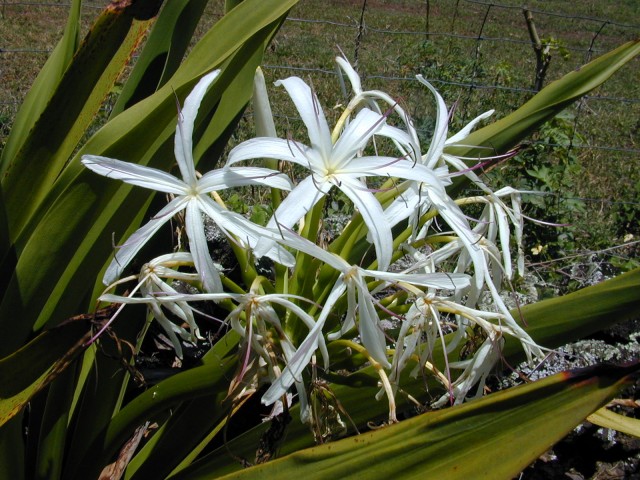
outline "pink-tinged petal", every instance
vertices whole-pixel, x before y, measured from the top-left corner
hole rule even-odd
[[[186,210],[185,223],[186,230],[189,240],[189,248],[194,260],[194,264],[206,291],[211,292],[217,292],[222,291],[222,285],[219,273],[210,255],[207,242],[204,231],[204,226],[201,213],[198,202],[193,200],[188,203]]]
[[[267,158],[293,162],[308,168],[310,163],[308,155],[311,150],[308,146],[292,140],[287,140],[276,138],[259,137],[248,140],[240,144],[231,150],[225,168],[227,168],[238,162],[255,159]]]
[[[201,194],[223,189],[251,185],[261,185],[284,190],[291,190],[293,186],[291,181],[288,176],[276,170],[256,167],[239,167],[235,168],[226,168],[209,171],[198,180],[198,190]]]
[[[184,197],[178,197],[167,204],[157,215],[131,235],[123,245],[118,250],[113,260],[107,269],[104,276],[103,281],[106,285],[110,285],[118,279],[122,272],[148,240],[158,231],[161,226],[172,218],[176,214],[185,208],[188,202]]]
[[[179,112],[175,138],[174,153],[184,181],[190,185],[195,185],[196,180],[195,169],[192,152],[193,148],[192,139],[195,120],[201,103],[209,87],[218,76],[221,70],[215,70],[202,77],[186,99],[183,108]]]
[[[186,184],[172,175],[163,171],[157,169],[105,157],[90,155],[84,155],[81,161],[86,167],[94,172],[109,178],[120,180],[130,184],[162,192],[183,195],[187,192],[188,188]]]
[[[318,150],[324,158],[329,158],[332,149],[331,134],[322,109],[316,96],[308,85],[301,79],[297,77],[290,77],[286,79],[277,81],[276,86],[284,86],[295,105],[301,117],[307,128],[312,148]]]
[[[354,204],[362,216],[364,221],[368,228],[375,248],[378,262],[378,268],[385,271],[389,266],[393,250],[393,241],[391,229],[385,218],[383,210],[380,204],[373,194],[367,190],[366,186],[356,179],[348,178],[343,178],[340,188],[349,198]]]
[[[330,159],[330,163],[327,167],[338,171],[345,167],[368,142],[375,133],[382,128],[385,122],[385,118],[379,114],[365,108],[361,110],[351,122],[346,127],[336,142],[333,148]]]
[[[287,228],[291,228],[309,211],[315,206],[322,197],[328,193],[332,186],[330,182],[314,182],[313,176],[309,176],[297,185],[286,197],[279,206],[267,226],[269,228],[275,228],[279,224]]]

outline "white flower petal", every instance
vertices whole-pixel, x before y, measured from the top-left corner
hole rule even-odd
[[[184,180],[187,184],[194,185],[196,182],[195,169],[192,152],[193,150],[192,139],[194,127],[194,123],[201,103],[209,87],[218,76],[221,70],[215,70],[202,77],[186,99],[183,107],[178,116],[178,122],[176,130],[174,150],[177,162]]]
[[[462,140],[467,137],[476,125],[479,122],[487,118],[493,114],[495,110],[490,110],[478,116],[467,124],[464,128],[451,137],[446,141],[446,145],[454,145]]]
[[[107,177],[123,181],[130,184],[167,193],[171,193],[181,195],[185,194],[188,188],[186,184],[172,175],[163,171],[157,169],[105,157],[90,155],[83,155],[81,162],[88,168],[94,172]]]
[[[336,62],[338,65],[344,72],[347,76],[351,84],[354,94],[358,94],[362,92],[362,88],[360,78],[349,62],[345,59],[341,57],[336,57]]]
[[[319,183],[315,182],[313,176],[309,176],[299,183],[287,196],[280,204],[267,226],[269,228],[275,228],[278,224],[290,228],[294,226],[303,216],[315,206],[322,197],[328,193],[332,186],[330,182],[323,182]]]
[[[366,191],[366,186],[357,180],[349,178],[342,179],[341,190],[349,197],[361,214],[366,225],[369,230],[375,248],[378,261],[378,268],[381,270],[386,270],[390,263],[393,250],[393,240],[390,226],[387,222],[382,208],[375,196],[370,192]]]
[[[298,142],[275,138],[270,138],[261,137],[248,140],[233,148],[229,154],[225,169],[238,162],[252,159],[267,158],[293,162],[308,168],[310,163],[306,155],[310,151],[309,147]]]
[[[217,292],[222,291],[222,285],[219,273],[210,255],[207,242],[204,231],[204,226],[198,202],[192,200],[187,205],[185,220],[186,231],[189,239],[189,245],[196,269],[200,275],[201,280],[206,291],[211,292]]]
[[[329,314],[332,310],[336,302],[345,291],[345,285],[340,279],[334,286],[327,299],[323,309],[316,323],[295,353],[290,359],[281,376],[276,379],[262,397],[261,402],[265,405],[270,405],[281,398],[296,381],[301,379],[302,372],[305,369],[317,347],[319,338],[322,334],[322,330]]]
[[[172,217],[186,207],[187,201],[184,197],[178,197],[170,202],[154,217],[147,223],[132,234],[122,246],[118,250],[113,260],[107,269],[104,276],[103,281],[106,285],[110,285],[118,279],[122,272],[148,240],[155,234],[158,229]]]
[[[361,270],[367,276],[393,283],[398,282],[403,282],[430,288],[452,290],[461,290],[467,288],[470,284],[470,279],[469,275],[458,273],[430,273],[424,274],[402,273],[387,272],[370,270]]]
[[[280,85],[284,86],[295,105],[301,117],[307,128],[312,148],[318,150],[324,158],[329,158],[332,149],[331,134],[322,109],[316,96],[308,85],[301,79],[297,77],[290,77],[286,79],[277,81],[276,86]]]
[[[250,185],[262,185],[283,190],[291,190],[293,185],[288,176],[278,171],[266,168],[252,167],[239,167],[237,168],[226,168],[213,170],[208,172],[199,179],[198,184],[198,190],[201,194],[227,188],[231,188]]]
[[[385,337],[380,325],[380,321],[374,305],[366,288],[366,283],[363,287],[361,280],[357,284],[358,293],[359,317],[358,326],[362,344],[373,358],[385,368],[390,369],[391,365],[387,358]]]
[[[365,108],[361,110],[351,122],[346,127],[336,142],[333,148],[330,159],[330,164],[326,167],[338,172],[362,149],[376,132],[381,129],[384,124],[385,120],[381,115]]]
[[[442,98],[435,88],[420,75],[417,76],[418,81],[428,87],[435,97],[437,105],[437,114],[433,137],[428,152],[425,154],[423,163],[430,167],[434,167],[438,162],[442,154],[447,139],[448,125],[449,118],[447,108]]]

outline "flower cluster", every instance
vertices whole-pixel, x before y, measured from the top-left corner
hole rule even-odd
[[[275,83],[286,90],[307,130],[308,141],[275,137],[274,129],[260,123],[272,121],[261,74],[256,75],[256,115],[258,131],[271,135],[250,139],[232,149],[222,167],[199,175],[193,161],[194,126],[200,104],[220,72],[216,70],[202,77],[179,111],[175,139],[175,158],[182,178],[155,169],[104,157],[85,155],[81,162],[98,174],[171,195],[171,201],[120,246],[103,279],[110,288],[135,278],[137,285],[127,296],[105,293],[100,300],[119,304],[144,303],[172,340],[179,356],[182,341],[194,341],[200,336],[191,302],[214,302],[226,311],[226,324],[242,338],[239,381],[256,386],[265,381],[270,385],[261,399],[266,406],[287,398],[290,387],[297,389],[303,420],[312,422],[307,398],[308,366],[320,352],[325,370],[340,368],[329,357],[329,342],[350,342],[379,372],[384,393],[389,397],[391,422],[395,419],[393,395],[401,385],[401,372],[411,364],[413,375],[428,371],[445,386],[445,392],[436,405],[462,401],[475,386],[478,394],[497,360],[506,337],[519,339],[530,361],[545,356],[501,300],[502,282],[515,276],[510,245],[521,241],[523,225],[519,193],[507,187],[495,192],[482,182],[465,160],[449,153],[451,146],[459,145],[477,124],[493,112],[480,115],[459,132],[448,137],[449,112],[437,91],[421,77],[417,78],[435,97],[438,110],[432,141],[425,149],[407,112],[386,92],[363,90],[359,76],[347,61],[338,57],[339,72],[351,83],[352,96],[332,130],[315,93],[301,78],[291,77]],[[265,187],[289,193],[273,202],[273,213],[265,227],[251,222],[246,216],[228,209],[218,191],[246,186]],[[180,212],[188,240],[188,252],[171,253],[147,262],[138,275],[120,279],[126,268],[161,227]],[[356,214],[328,246],[320,241],[326,200],[338,190],[352,202]],[[213,222],[230,241],[244,274],[241,280],[229,277],[210,255],[204,229],[206,221]],[[447,191],[452,175],[466,175],[483,194],[454,200]],[[259,275],[254,260],[267,256],[275,265],[270,273]],[[462,211],[469,203],[484,206],[480,217],[472,220]],[[479,299],[487,291],[495,307],[492,312],[478,310]],[[291,163],[294,180],[279,169],[258,166],[260,161],[271,167]],[[461,361],[449,361],[448,356],[464,345],[467,351]],[[515,272],[523,275],[522,250],[518,246]],[[443,358],[434,358],[435,346],[442,345]],[[178,282],[190,285],[191,293],[177,287]],[[471,348],[470,335],[481,339]],[[387,151],[380,153],[378,144],[386,145]]]

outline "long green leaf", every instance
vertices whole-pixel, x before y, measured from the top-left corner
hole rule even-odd
[[[58,88],[61,79],[78,47],[80,31],[80,17],[82,0],[73,0],[63,36],[39,73],[21,105],[20,109],[16,115],[10,134],[3,149],[0,159],[0,176],[2,176],[9,167],[10,162],[24,143],[35,123],[42,113]]]
[[[283,478],[303,477],[308,479],[351,478],[386,479],[390,478],[509,479],[514,477],[590,414],[611,399],[621,387],[636,377],[640,364],[629,367],[598,367],[558,374],[537,382],[498,393],[464,405],[422,415],[388,427],[294,453],[285,457],[222,477],[226,479]],[[201,475],[192,475],[189,479],[212,478]]]
[[[63,169],[89,125],[93,122],[103,101],[132,54],[139,40],[148,26],[159,5],[157,0],[143,0],[125,5],[110,4],[99,17],[61,80],[47,107],[42,113],[21,148],[13,157],[7,158],[7,166],[2,179],[11,238],[15,241],[19,238],[29,219],[40,206],[55,180]]]
[[[24,408],[31,398],[45,387],[68,366],[77,353],[81,351],[84,343],[88,340],[90,326],[88,317],[83,317],[42,333],[28,344],[13,354],[0,360],[0,427]]]
[[[143,49],[114,106],[111,113],[112,118],[139,101],[153,94],[158,88],[162,87],[178,68],[201,16],[207,4],[207,0],[190,0],[181,2],[167,2],[162,9],[151,31]]]

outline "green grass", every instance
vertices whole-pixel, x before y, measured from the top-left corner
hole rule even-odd
[[[301,0],[291,14],[292,18],[323,21],[288,21],[267,52],[265,73],[268,83],[293,74],[312,81],[330,122],[338,117],[343,99],[334,74],[334,58],[341,50],[353,62],[358,54],[358,69],[367,88],[379,88],[389,92],[408,109],[426,142],[433,128],[434,104],[431,95],[412,78],[421,73],[439,89],[448,105],[458,102],[451,128],[455,130],[480,113],[494,107],[496,120],[528,100],[535,75],[535,58],[519,1],[507,0],[501,3],[514,9],[464,1],[377,0],[367,2],[361,37],[358,28],[363,2],[354,0]],[[560,131],[552,131],[552,140],[566,144],[575,126],[574,144],[584,144],[590,148],[576,147],[567,154],[566,148],[537,146],[535,162],[544,162],[563,177],[561,196],[587,198],[582,213],[574,209],[572,203],[559,199],[558,208],[567,205],[561,217],[571,218],[572,228],[533,234],[532,241],[571,232],[570,242],[550,250],[559,255],[578,250],[606,248],[623,243],[625,235],[639,236],[640,157],[638,150],[640,123],[640,60],[635,59],[581,105],[568,111],[578,120]],[[569,54],[564,59],[559,51],[554,51],[546,83],[574,70],[588,60],[637,36],[640,28],[626,28],[608,22],[627,24],[640,17],[640,4],[632,0],[617,2],[581,2],[560,0],[550,3],[539,0],[526,2],[534,12],[534,20],[541,39],[551,38]],[[67,7],[8,4],[2,6],[0,21],[0,62],[0,102],[15,102],[0,105],[0,144],[7,134],[17,107],[46,58],[42,50],[52,49],[65,26]],[[281,89],[272,88],[271,93],[280,135],[291,134],[304,141],[306,135],[291,103]],[[526,182],[527,174],[524,169],[493,173],[492,181]],[[205,14],[201,32],[220,17],[223,1],[212,1]],[[252,135],[251,120],[247,117],[234,137],[235,143]],[[83,15],[85,30],[97,10],[86,4]],[[535,9],[566,15],[599,18],[603,21],[546,15]],[[567,160],[578,168],[562,169]],[[507,88],[473,88],[469,84]],[[40,51],[7,52],[16,49]],[[592,41],[595,52],[588,53]],[[531,226],[534,233],[541,227]],[[608,100],[594,97],[614,97]]]

